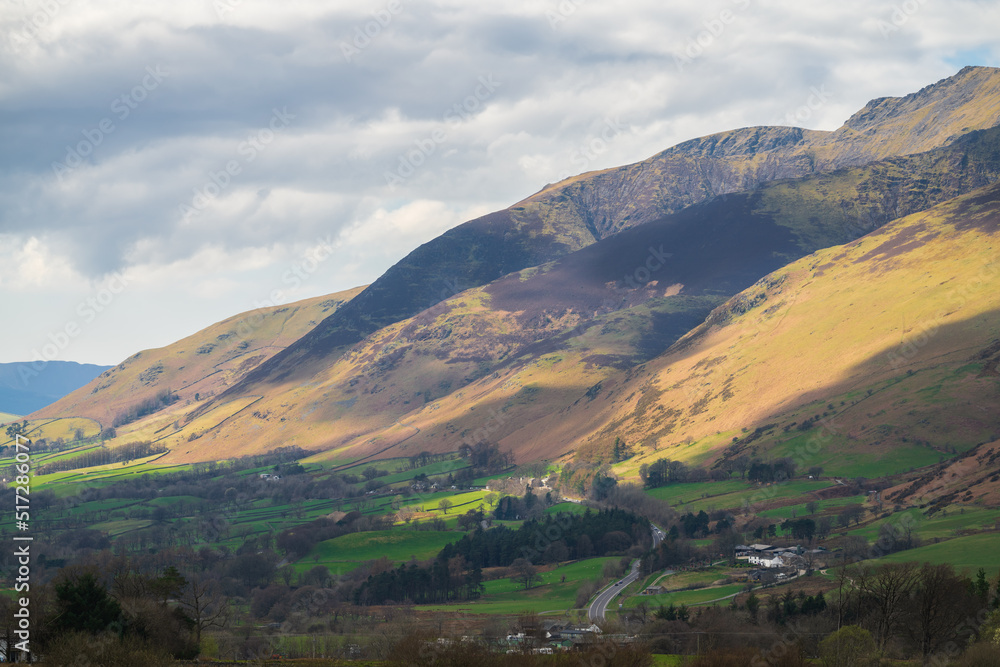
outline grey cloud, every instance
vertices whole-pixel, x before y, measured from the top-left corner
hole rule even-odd
[[[583,3],[553,30],[546,13],[560,5],[546,2],[527,15],[432,3],[409,3],[348,62],[341,47],[374,20],[370,11],[335,6],[321,18],[279,26],[244,27],[235,15],[220,23],[183,26],[159,19],[93,28],[26,60],[0,57],[0,81],[7,90],[0,98],[0,231],[48,235],[82,271],[94,276],[123,266],[137,242],[156,240],[156,261],[174,261],[208,243],[235,250],[341,229],[355,221],[365,202],[379,201],[389,208],[420,198],[456,203],[513,199],[533,192],[572,164],[567,158],[609,114],[620,114],[635,129],[658,128],[658,144],[631,146],[629,155],[610,150],[588,168],[641,159],[695,134],[728,129],[708,122],[766,123],[800,102],[811,86],[827,83],[840,94],[838,105],[885,88],[885,80],[857,81],[863,65],[873,72],[898,72],[919,55],[923,65],[907,70],[912,80],[930,83],[923,71],[942,66],[947,51],[919,54],[920,30],[931,30],[927,21],[893,42],[860,27],[874,10],[853,2],[838,13],[785,3],[750,6],[682,70],[674,56],[731,2],[697,8],[637,2],[610,15],[601,5]],[[185,226],[178,210],[230,159],[240,160],[239,143],[265,125],[275,106],[296,114],[295,122],[253,164],[240,162],[241,172],[220,198],[247,192],[246,221],[212,211],[201,213],[195,226]],[[387,190],[384,174],[435,127],[446,127],[448,136],[399,189]],[[340,203],[326,214],[285,217],[272,211],[275,191],[335,194]],[[108,117],[115,125],[59,188],[52,167]],[[446,111],[469,96],[483,74],[493,74],[504,85],[457,126],[445,125]],[[115,100],[141,84],[147,68],[160,65],[171,74],[124,119],[111,110]],[[518,162],[525,154],[547,156],[551,174],[528,172]],[[138,39],[152,30],[159,39]],[[632,98],[620,96],[629,83]]]

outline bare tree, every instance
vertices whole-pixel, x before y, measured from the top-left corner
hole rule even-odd
[[[524,558],[518,558],[511,564],[510,569],[512,573],[511,579],[518,583],[522,583],[526,590],[531,588],[534,582],[538,580],[537,570],[531,562]]]
[[[857,568],[857,585],[869,608],[869,613],[876,640],[881,651],[900,626],[902,620],[908,611],[909,597],[919,582],[920,576],[919,566],[914,563],[886,563],[878,566],[862,565]]]
[[[193,621],[196,635],[196,641],[201,647],[201,638],[203,630],[212,627],[223,627],[227,624],[229,611],[227,600],[222,594],[216,581],[193,575],[183,592],[179,601],[181,606]]]
[[[952,565],[948,564],[934,565],[925,562],[919,572],[919,582],[913,595],[912,602],[908,605],[912,620],[905,625],[909,633],[925,658],[939,650],[949,641],[961,641],[954,636],[961,625],[956,623],[956,619],[961,618],[965,610],[973,608],[975,603],[971,598],[969,590],[963,578],[956,574]]]

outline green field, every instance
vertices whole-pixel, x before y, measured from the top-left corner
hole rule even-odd
[[[644,601],[649,604],[650,608],[656,608],[661,605],[669,606],[672,602],[676,607],[682,604],[689,606],[704,604],[742,592],[745,588],[746,584],[728,584],[723,586],[686,591],[680,591],[655,595],[640,595],[629,597],[624,603],[624,608],[634,608]],[[728,603],[723,599],[722,604]]]
[[[354,569],[364,562],[385,557],[397,563],[407,563],[412,557],[420,561],[432,558],[446,545],[460,539],[464,534],[452,531],[416,531],[397,528],[385,531],[373,531],[349,534],[317,544],[310,553],[295,565],[296,570],[306,571],[319,564],[325,565],[335,574],[341,574]]]
[[[806,503],[802,503],[759,512],[758,515],[762,517],[782,519],[789,519],[793,518],[793,510],[796,517],[800,518],[810,516]],[[823,500],[816,501],[818,507],[817,514],[832,513],[829,511],[851,504],[862,504],[867,500],[867,496],[863,495],[857,495],[848,497]]]
[[[556,514],[560,513],[573,514],[583,514],[589,509],[584,505],[579,503],[561,502],[553,505],[545,509],[545,514]]]
[[[416,609],[483,614],[515,614],[525,611],[562,613],[574,608],[577,589],[584,581],[598,578],[605,562],[619,560],[615,558],[594,558],[566,564],[541,574],[541,581],[528,591],[524,590],[523,586],[508,579],[499,579],[485,582],[485,593],[481,600],[443,605],[419,605]]]
[[[832,447],[827,450],[828,453],[821,452],[817,454],[815,463],[822,465],[826,476],[838,476],[848,478],[862,477],[873,478],[901,473],[917,468],[937,463],[941,455],[939,451],[927,446],[911,445],[896,445],[890,450],[871,455],[840,456],[836,454],[836,448]],[[794,456],[796,451],[803,451],[814,434],[808,431],[774,446],[770,451],[772,456]]]
[[[33,456],[33,460],[36,465],[41,464],[51,463],[73,458],[86,452],[100,449],[102,445],[96,444],[90,444],[59,452],[49,452],[39,455]]]
[[[149,527],[154,522],[146,520],[119,520],[115,521],[110,521],[91,525],[90,528],[96,530],[106,533],[111,537],[115,537],[125,533]]]
[[[685,572],[679,572],[665,576],[658,581],[658,585],[662,586],[667,590],[672,591],[690,586],[695,584],[710,585],[715,582],[724,578],[733,572],[732,568],[721,566],[713,566],[713,567]]]
[[[762,486],[751,486],[743,484],[743,489],[706,498],[694,500],[677,507],[678,511],[696,513],[703,510],[708,511],[716,509],[738,509],[748,502],[752,508],[764,506],[776,500],[790,498],[805,498],[805,502],[814,497],[808,495],[810,491],[816,491],[831,486],[831,482],[819,480],[794,480],[786,482]]]
[[[646,490],[647,494],[653,497],[667,502],[674,506],[678,506],[688,502],[709,497],[716,497],[749,489],[750,485],[744,481],[735,479],[718,482],[709,482],[690,484],[674,484]]]
[[[873,543],[878,539],[880,529],[883,524],[902,525],[904,521],[913,528],[913,532],[926,542],[935,539],[945,539],[958,536],[966,531],[992,528],[1000,518],[1000,509],[990,509],[978,507],[968,507],[951,505],[927,517],[921,509],[914,508],[894,513],[885,519],[878,519],[870,523],[851,530],[850,534],[859,535]]]
[[[428,465],[410,470],[405,470],[398,472],[392,472],[388,475],[376,478],[380,481],[386,484],[395,484],[401,482],[412,480],[417,474],[425,474],[429,477],[434,477],[440,475],[447,475],[469,467],[467,463],[461,459],[450,459],[448,460],[432,463]],[[364,466],[359,469],[363,470]]]
[[[442,518],[464,513],[471,509],[476,509],[484,502],[484,498],[487,492],[482,490],[474,491],[446,491],[422,494],[418,501],[407,500],[401,507]],[[439,509],[439,504],[442,499],[447,499],[452,505],[446,511]],[[385,502],[391,502],[390,498]]]
[[[950,563],[958,570],[967,570],[970,575],[975,573],[981,566],[992,577],[1000,568],[1000,537],[997,533],[985,533],[956,538],[885,556],[880,561],[900,562],[915,561],[935,564]]]

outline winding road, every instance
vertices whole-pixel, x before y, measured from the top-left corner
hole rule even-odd
[[[592,621],[604,620],[607,607],[622,590],[639,578],[640,559],[635,559],[632,564],[628,575],[605,588],[594,598],[588,610],[588,618]],[[654,550],[661,543],[665,535],[662,529],[651,523]]]

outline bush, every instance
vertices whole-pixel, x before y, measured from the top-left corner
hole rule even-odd
[[[959,667],[1000,667],[1000,649],[994,644],[986,642],[980,642],[970,647],[959,659],[955,664]]]
[[[824,665],[828,667],[867,667],[877,663],[875,642],[869,632],[857,626],[846,626],[826,637],[819,645],[820,655]]]

